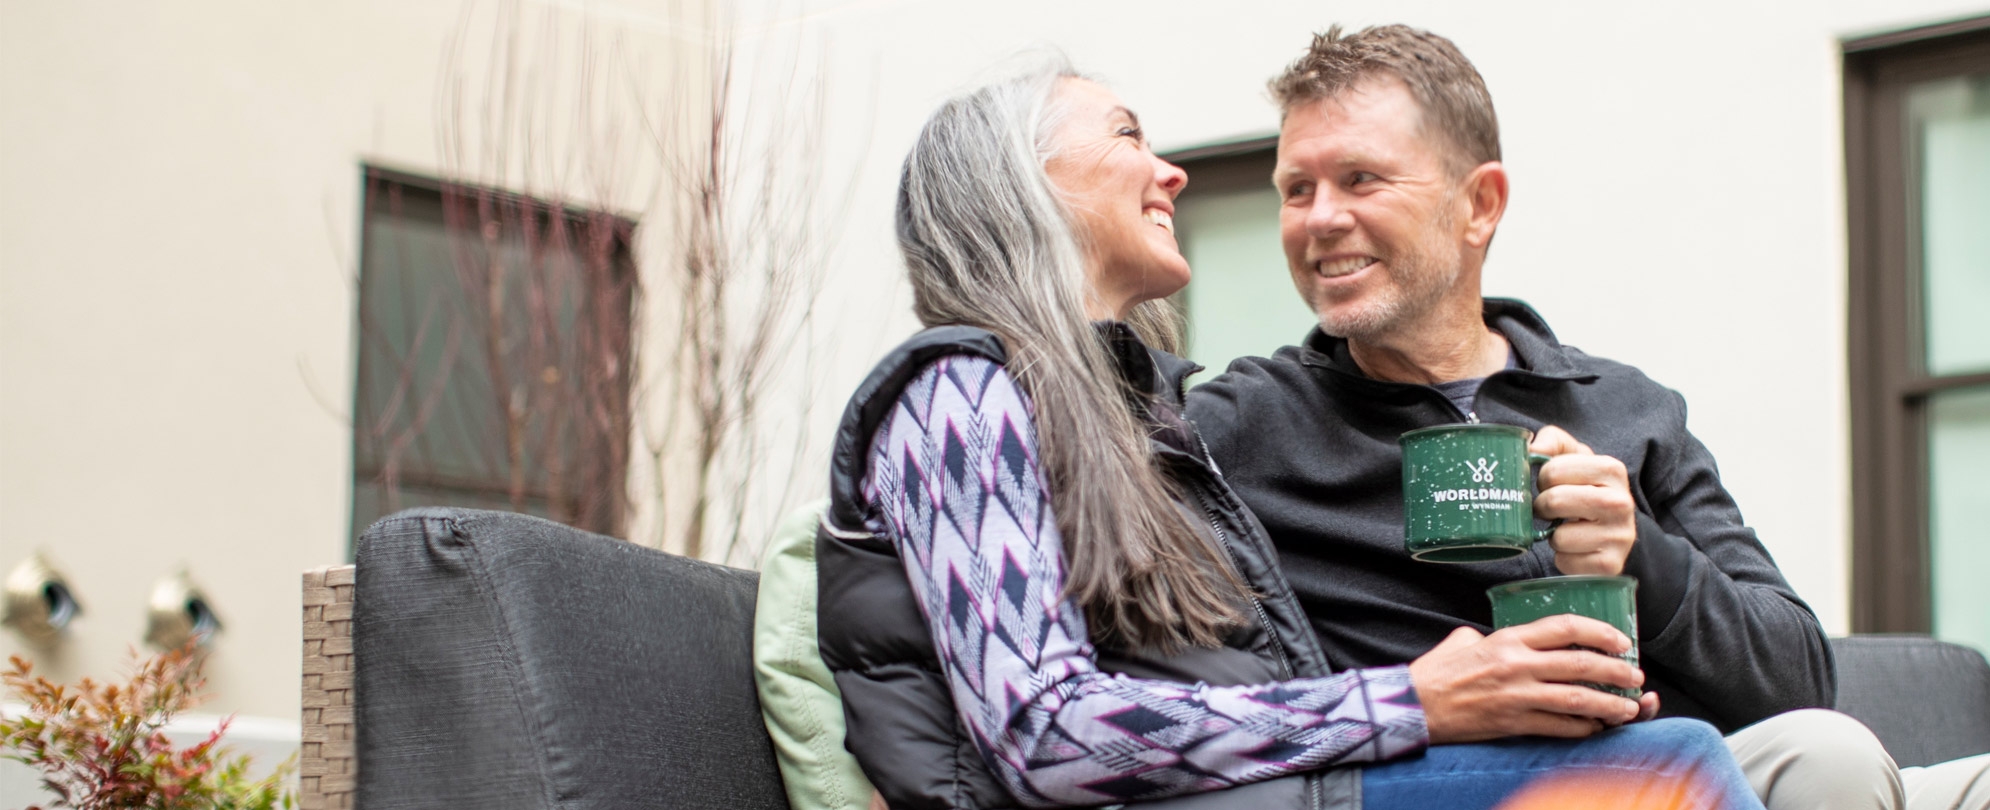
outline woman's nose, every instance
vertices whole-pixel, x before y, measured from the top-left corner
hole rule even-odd
[[[1160,158],[1154,158],[1158,166],[1156,180],[1158,184],[1172,196],[1177,195],[1186,187],[1188,180],[1186,172],[1178,166]]]

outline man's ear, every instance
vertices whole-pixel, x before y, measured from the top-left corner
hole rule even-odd
[[[1500,161],[1489,161],[1478,166],[1469,173],[1461,185],[1464,200],[1469,203],[1464,238],[1471,247],[1482,249],[1488,246],[1504,213],[1509,193],[1507,177]]]

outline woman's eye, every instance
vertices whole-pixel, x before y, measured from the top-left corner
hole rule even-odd
[[[1144,140],[1144,133],[1141,128],[1134,126],[1127,126],[1118,130],[1117,135],[1123,137],[1128,137],[1138,141]]]

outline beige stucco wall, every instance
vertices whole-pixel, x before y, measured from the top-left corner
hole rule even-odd
[[[1486,272],[1487,293],[1528,299],[1571,345],[1636,365],[1684,394],[1691,407],[1690,427],[1717,454],[1725,481],[1789,578],[1834,634],[1849,631],[1849,423],[1845,361],[1845,239],[1839,42],[1846,38],[1990,12],[1983,0],[1789,3],[1772,0],[1694,0],[1670,4],[1408,2],[1094,3],[1018,0],[1009,3],[821,2],[809,4],[805,24],[834,46],[845,115],[826,137],[874,131],[834,274],[855,301],[898,295],[896,332],[910,329],[889,232],[893,171],[926,113],[984,67],[1033,44],[1058,44],[1083,70],[1101,75],[1134,108],[1160,151],[1276,131],[1262,86],[1328,24],[1411,23],[1452,37],[1485,75],[1500,114],[1513,198]],[[851,350],[836,370],[846,391],[876,354]]]
[[[38,548],[65,570],[87,611],[58,648],[31,651],[13,633],[0,633],[0,655],[28,651],[50,676],[114,675],[144,632],[145,603],[154,581],[185,565],[227,625],[208,667],[213,711],[295,720],[298,705],[299,571],[347,560],[351,463],[352,351],[362,163],[434,175],[456,166],[510,188],[587,200],[641,216],[650,213],[656,161],[643,155],[637,105],[659,110],[706,91],[705,13],[691,0],[603,4],[403,2],[151,4],[147,2],[0,2],[0,568],[10,568]],[[488,166],[480,115],[494,36],[505,20],[514,32],[527,85],[547,111],[532,124],[541,151],[585,154],[566,178]],[[587,53],[616,59],[593,115],[622,122],[623,153],[602,155],[602,130],[572,111]],[[466,150],[461,160],[438,157],[438,80],[446,72],[464,77]],[[586,172],[594,158],[619,172],[607,188]],[[591,150],[570,148],[585,135]]]
[[[460,3],[371,0],[306,5],[214,0],[198,5],[0,0],[0,567],[42,548],[67,571],[89,611],[62,648],[38,655],[53,676],[111,673],[140,634],[150,583],[185,564],[229,624],[211,667],[215,711],[293,718],[297,699],[297,571],[347,554],[353,290],[362,162],[437,173],[436,90],[446,42],[464,25]],[[1651,4],[1419,2],[1085,3],[1039,0],[970,4],[931,0],[752,1],[732,9],[748,24],[739,42],[746,62],[792,57],[798,39],[826,73],[831,113],[813,137],[830,175],[817,205],[831,211],[836,245],[817,333],[795,337],[816,374],[787,389],[817,401],[799,468],[806,489],[841,400],[880,351],[913,327],[888,226],[895,166],[931,107],[996,59],[1031,44],[1054,43],[1119,89],[1163,150],[1272,130],[1262,83],[1326,23],[1410,22],[1452,36],[1484,71],[1500,109],[1515,198],[1488,271],[1488,291],[1532,300],[1572,344],[1636,364],[1689,398],[1695,429],[1721,459],[1726,480],[1786,571],[1834,632],[1847,630],[1848,445],[1844,357],[1844,228],[1837,43],[1843,37],[1990,11],[1981,0],[1789,3],[1760,0]],[[628,54],[676,53],[696,42],[701,19],[670,1],[558,2],[519,5],[525,30],[542,32],[547,11],[614,33]],[[478,66],[495,4],[478,8],[463,65]],[[648,181],[636,176],[603,202],[640,214]],[[650,88],[684,81],[665,59],[633,71]],[[24,650],[12,634],[0,634],[0,655]]]

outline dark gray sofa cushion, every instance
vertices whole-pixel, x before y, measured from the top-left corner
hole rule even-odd
[[[1920,766],[1990,752],[1990,665],[1977,650],[1920,636],[1888,635],[1864,635],[1831,639],[1838,672],[1837,710],[1860,720],[1870,727],[1900,766]]]
[[[454,509],[418,509],[387,517],[366,531],[358,548],[355,617],[359,805],[373,810],[400,808],[786,808],[784,793],[758,708],[750,657],[756,574],[671,555],[526,516]]]

